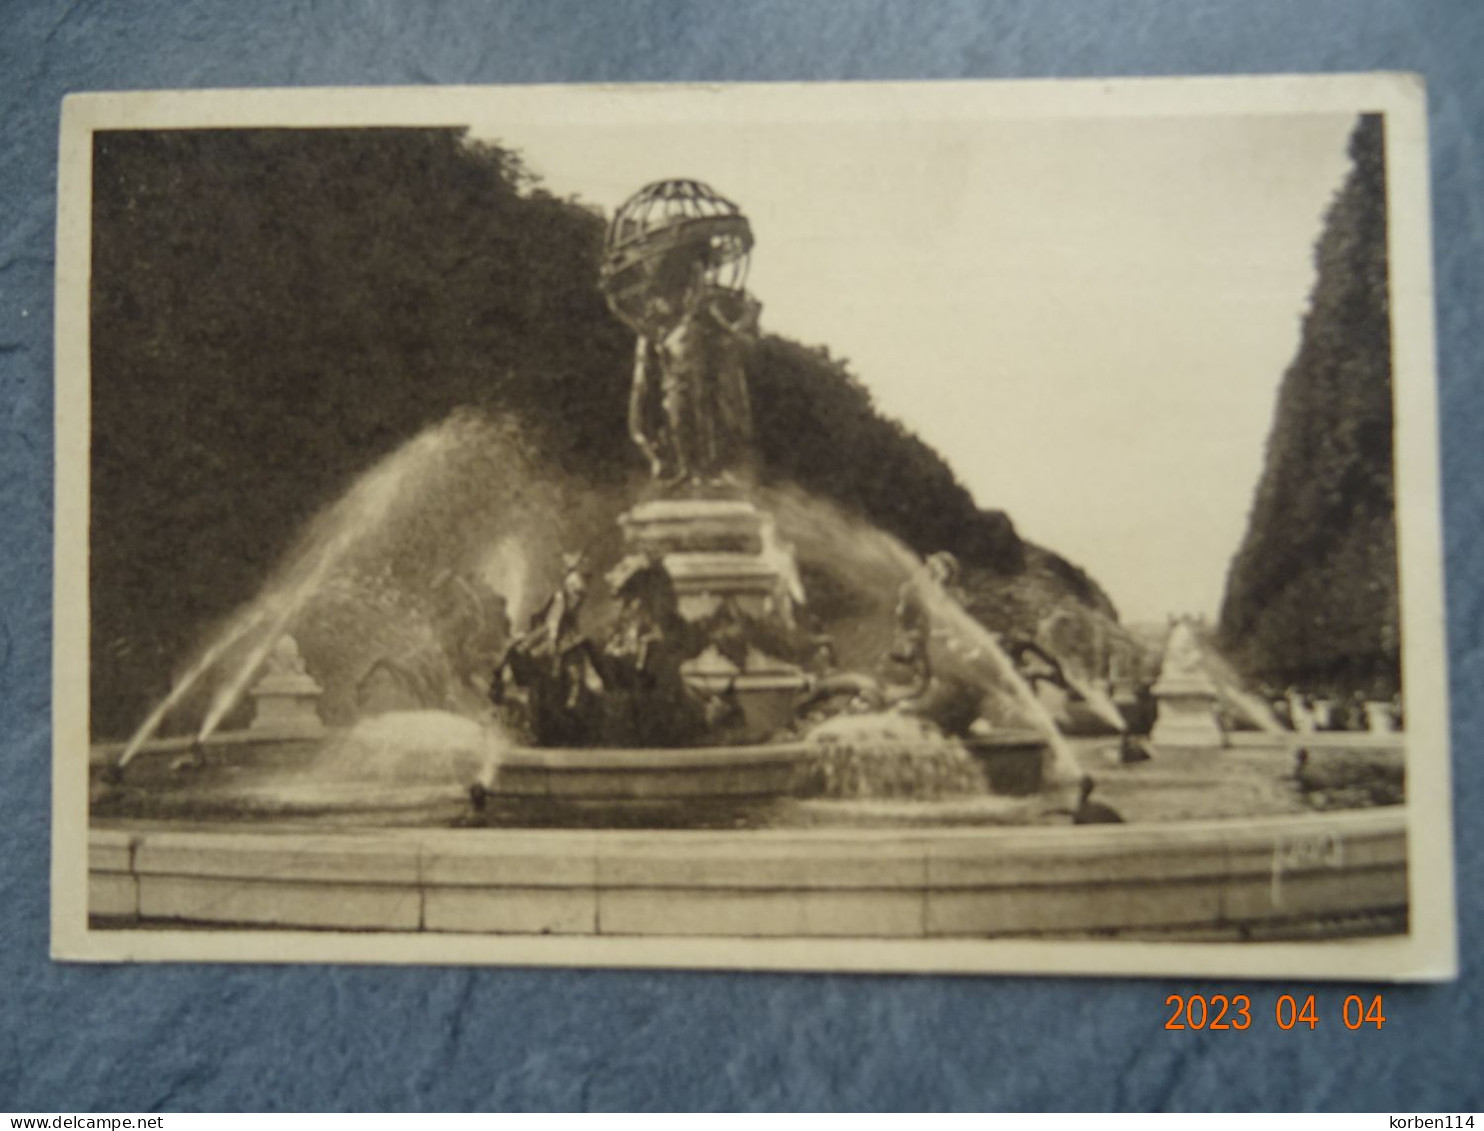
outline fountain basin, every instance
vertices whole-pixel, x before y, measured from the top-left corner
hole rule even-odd
[[[547,798],[614,803],[633,801],[716,799],[765,799],[784,795],[794,790],[796,769],[810,751],[804,743],[781,744],[667,749],[568,748],[518,748],[504,754],[490,790],[493,794],[517,798]]]
[[[1044,784],[1047,747],[1045,738],[1035,731],[1007,729],[980,736],[972,736],[963,740],[968,752],[982,768],[992,793],[1009,796],[1028,796],[1039,792]]]
[[[577,748],[515,747],[502,751],[493,778],[484,783],[490,796],[515,802],[545,800],[597,806],[640,806],[653,803],[757,802],[801,793],[800,769],[819,753],[811,742],[795,742],[680,748]],[[301,804],[295,791],[267,785],[311,763],[317,751],[346,732],[331,729],[318,736],[256,731],[220,732],[199,749],[187,738],[158,739],[146,745],[128,771],[128,780],[142,788],[157,785],[162,806],[171,794],[185,794],[188,803],[219,802],[210,808],[230,807],[244,787],[252,787],[252,808],[263,812],[275,794],[283,812],[326,808],[313,798]],[[1030,796],[1041,788],[1045,741],[1032,731],[1004,731],[966,741],[967,749],[983,769],[991,790],[1013,796]],[[89,753],[94,772],[101,772],[112,760],[117,747],[96,745]],[[204,764],[194,776],[170,768],[191,757],[194,749]],[[474,779],[472,772],[467,780],[450,780],[449,796],[459,798]],[[411,789],[405,808],[417,806],[422,793]],[[347,795],[345,807],[354,807],[357,798]],[[378,810],[399,807],[377,804]]]
[[[779,797],[796,789],[795,768],[812,753],[809,744],[787,743],[681,748],[563,748],[515,747],[502,751],[489,793],[512,798],[544,798],[614,802],[663,800],[756,799]],[[220,732],[198,750],[208,779],[224,772],[260,772],[265,780],[282,780],[282,773],[304,766],[342,730],[313,737],[252,731]],[[127,772],[129,781],[145,786],[155,783],[175,792],[193,779],[169,768],[190,756],[195,745],[185,737],[149,742]],[[90,752],[91,767],[99,774],[113,762],[117,746],[94,746]],[[472,772],[469,779],[449,782],[459,796],[474,779]]]
[[[243,730],[219,730],[203,743],[198,743],[191,735],[152,739],[141,746],[127,771],[131,778],[154,777],[164,773],[171,763],[198,752],[208,763],[226,765],[264,765],[289,766],[301,763],[336,733],[335,729],[322,727],[312,731],[302,727],[260,727]],[[116,764],[124,743],[98,743],[90,746],[88,753],[90,770],[102,771]]]
[[[89,913],[96,928],[215,926],[373,931],[634,936],[977,938],[1038,936],[1212,939],[1347,937],[1407,930],[1406,808],[1394,806],[1361,811],[1125,826],[916,829],[754,829],[743,832],[495,829],[346,831],[166,829],[125,822],[94,825],[89,842]]]

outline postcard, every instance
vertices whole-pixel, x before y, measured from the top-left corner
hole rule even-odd
[[[1384,75],[1097,81],[201,91],[72,95],[63,106],[57,263],[53,955],[70,960],[545,964],[759,969],[1440,979],[1456,972],[1424,91],[1414,76]]]

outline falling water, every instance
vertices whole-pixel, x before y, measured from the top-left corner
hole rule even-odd
[[[1070,602],[1063,602],[1040,620],[1035,633],[1036,643],[1056,659],[1066,683],[1092,713],[1116,732],[1127,732],[1127,722],[1100,683],[1097,674],[1104,653],[1103,638],[1110,629],[1097,613],[1092,613]],[[1088,642],[1085,635],[1090,629],[1095,638]]]
[[[1046,738],[1050,754],[1048,781],[1064,784],[1079,780],[1082,770],[1069,746],[1049,713],[994,636],[934,581],[929,578],[919,560],[903,546],[891,539],[893,549],[904,568],[914,569],[914,582],[925,603],[934,624],[944,626],[951,651],[967,664],[987,667],[995,683],[1007,688],[1030,722]]]
[[[811,757],[803,764],[811,790],[824,797],[854,799],[908,798],[917,801],[984,794],[986,787],[985,776],[961,741],[945,735],[927,721],[894,711],[837,715],[810,730]]]
[[[772,515],[765,512],[760,530],[761,546],[760,556],[764,562],[778,573],[791,600],[797,605],[802,605],[807,599],[802,580],[799,574],[793,546],[783,541],[778,532],[776,521]]]
[[[422,782],[451,785],[461,790],[474,780],[489,780],[511,741],[504,731],[489,719],[478,721],[445,711],[421,710],[385,713],[361,721],[319,752],[305,772],[319,781],[369,781],[391,783]]]
[[[428,814],[445,814],[466,804],[470,782],[490,782],[511,741],[505,732],[488,720],[478,721],[446,711],[418,710],[375,715],[332,737],[303,764],[225,784],[216,797],[229,801],[236,811],[262,815],[323,817],[362,820],[372,813],[377,821],[399,823],[425,820]]]
[[[1261,698],[1230,683],[1218,680],[1219,691],[1230,699],[1234,705],[1253,723],[1261,730],[1269,734],[1286,735],[1288,731],[1279,721],[1269,704]]]
[[[1215,683],[1219,696],[1232,708],[1261,730],[1270,734],[1282,735],[1288,733],[1265,700],[1244,689],[1239,682],[1240,678],[1229,662],[1216,650],[1209,640],[1202,640],[1201,660],[1203,668]]]
[[[503,594],[506,602],[506,614],[513,625],[522,625],[531,604],[531,564],[517,537],[507,535],[498,539],[490,551],[476,568],[476,574],[493,589]]]
[[[1062,784],[1079,780],[1082,769],[1054,721],[994,636],[934,581],[930,580],[921,560],[895,538],[863,522],[848,517],[824,501],[790,490],[765,491],[762,502],[777,518],[780,534],[796,547],[804,562],[828,563],[845,576],[848,586],[863,598],[874,596],[875,606],[862,620],[881,621],[903,579],[911,579],[930,615],[936,634],[946,642],[951,656],[973,672],[979,686],[1006,691],[1020,718],[1044,736],[1049,748],[1047,781]]]
[[[261,601],[262,615],[269,626],[230,679],[217,692],[196,738],[202,742],[208,739],[241,696],[289,624],[354,546],[369,534],[380,529],[404,488],[444,452],[450,440],[449,429],[441,427],[426,431],[399,449],[356,483],[352,490],[318,521],[306,547],[291,564],[281,582]]]
[[[120,758],[119,767],[126,766],[193,689],[214,672],[225,671],[197,733],[198,742],[210,738],[246,692],[284,632],[301,630],[296,621],[316,597],[329,594],[355,564],[381,567],[411,546],[424,556],[454,563],[483,554],[482,577],[492,583],[511,577],[524,589],[529,571],[523,545],[495,532],[499,523],[513,521],[519,502],[549,514],[553,507],[538,470],[531,466],[508,424],[461,412],[423,431],[365,473],[341,499],[317,516],[288,558],[257,597],[215,637],[133,735]],[[360,613],[360,620],[387,621],[386,609]],[[484,550],[493,539],[499,539],[492,553]]]
[[[1123,732],[1127,730],[1127,723],[1107,694],[1090,679],[1082,675],[1060,653],[1052,652],[1061,664],[1063,675],[1067,682],[1096,716],[1116,731]]]
[[[174,686],[168,695],[157,705],[132,736],[119,758],[118,765],[120,769],[126,767],[146,742],[152,737],[168,714],[225,653],[250,632],[262,621],[264,610],[251,609],[241,616],[207,648],[188,671]]]

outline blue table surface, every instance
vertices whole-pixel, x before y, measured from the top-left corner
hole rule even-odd
[[[1089,1108],[1458,1110],[1482,1106],[1484,1027],[1478,967],[1484,824],[1470,817],[1484,799],[1479,749],[1484,595],[1479,568],[1484,482],[1484,275],[1484,192],[1477,125],[1484,119],[1484,6],[1473,0],[1182,0],[963,0],[925,5],[914,0],[573,3],[233,2],[229,0],[5,0],[0,5],[0,380],[4,387],[0,478],[7,532],[0,550],[0,735],[0,1110],[699,1108],[703,1109]],[[1166,994],[1233,988],[1216,982],[335,967],[66,967],[48,961],[53,245],[57,118],[62,95],[77,90],[301,85],[1034,77],[1367,70],[1417,70],[1429,82],[1445,500],[1462,979],[1450,985],[1385,988],[1385,1029],[1349,1032],[1337,1021],[1346,986],[1320,987],[1318,1030],[1168,1033]],[[1276,982],[1239,987],[1263,1003],[1296,986]]]

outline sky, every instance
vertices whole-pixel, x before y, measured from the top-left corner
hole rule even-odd
[[[763,304],[763,328],[844,356],[883,412],[902,421],[945,458],[982,507],[1007,510],[1019,532],[1089,570],[1128,621],[1161,620],[1171,612],[1217,614],[1229,561],[1243,536],[1282,373],[1293,356],[1314,276],[1312,252],[1327,207],[1346,176],[1352,114],[1250,116],[670,123],[474,123],[470,134],[517,149],[547,190],[612,211],[645,183],[671,177],[698,178],[742,206],[756,234],[748,287]]]

